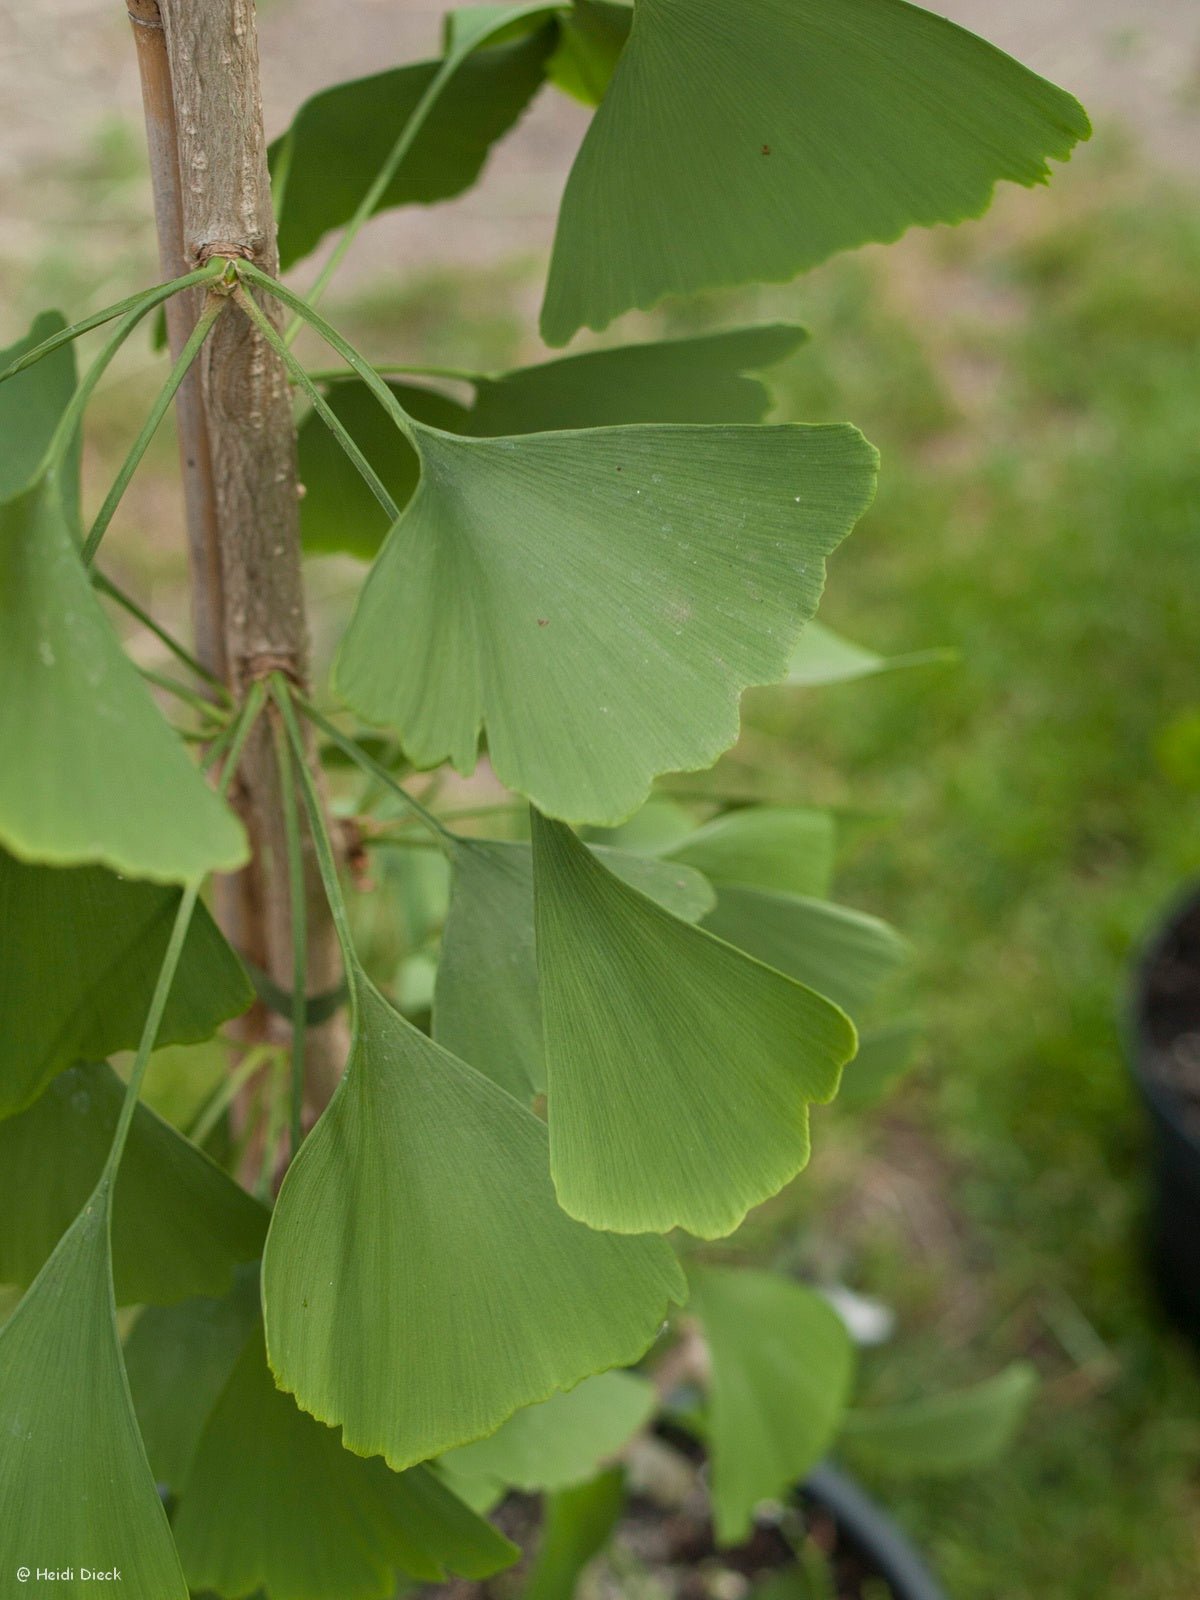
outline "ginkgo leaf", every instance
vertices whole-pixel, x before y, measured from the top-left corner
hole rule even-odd
[[[75,1060],[99,1058],[137,1044],[166,949],[182,891],[119,877],[101,867],[53,868],[21,862],[0,849],[0,925],[5,931],[7,958],[0,966],[0,1119],[29,1105],[57,1072]],[[211,1036],[223,1021],[247,1009],[254,995],[242,966],[202,905],[194,913],[158,1034],[159,1044],[196,1042]]]
[[[337,1433],[298,1409],[292,1397],[277,1389],[267,1365],[260,1324],[256,1324],[209,1416],[181,1493],[173,1531],[191,1589],[238,1597],[264,1591],[274,1600],[382,1600],[395,1594],[399,1575],[435,1582],[452,1572],[480,1580],[517,1560],[518,1549],[466,1506],[425,1465],[395,1474],[378,1457],[364,1459],[343,1448]]]
[[[155,1480],[177,1494],[182,1490],[208,1420],[251,1334],[260,1323],[258,1263],[239,1269],[232,1291],[221,1297],[198,1296],[168,1307],[148,1306],[141,1311],[124,1344],[124,1360],[137,1421]]]
[[[229,1286],[236,1263],[258,1258],[266,1230],[267,1212],[205,1155],[143,1105],[137,1105],[114,1196],[113,1246],[117,1303],[170,1303],[199,1293],[220,1294]],[[107,1064],[73,1066],[58,1075],[31,1108],[0,1123],[0,1282],[30,1283],[99,1178],[113,1136],[125,1088]]]
[[[559,1210],[549,1178],[545,1128],[533,1114],[493,1083],[406,1023],[360,973],[355,973],[356,1025],[350,1060],[333,1100],[288,1171],[275,1209],[263,1265],[267,1346],[276,1378],[308,1412],[343,1429],[346,1447],[365,1455],[381,1454],[397,1471],[492,1432],[513,1412],[603,1369],[630,1364],[643,1354],[684,1285],[676,1261],[661,1239],[624,1240],[586,1229]]]
[[[853,427],[631,427],[486,440],[458,439],[413,425],[424,468],[419,490],[391,534],[363,589],[336,666],[336,685],[361,716],[396,728],[410,760],[429,767],[448,759],[464,774],[475,766],[481,724],[497,776],[548,814],[572,821],[614,824],[633,813],[660,772],[704,768],[737,738],[740,691],[782,677],[795,639],[820,598],[826,559],[870,501],[876,454]]]
[[[871,915],[819,899],[736,884],[722,884],[718,886],[716,908],[703,920],[704,929],[834,1001],[857,1019],[865,1011],[887,977],[903,963],[909,951],[906,942],[886,924]]]
[[[493,1435],[442,1456],[438,1467],[452,1484],[461,1479],[487,1480],[498,1487],[529,1492],[552,1491],[587,1481],[605,1461],[616,1455],[649,1420],[657,1405],[657,1391],[648,1380],[627,1372],[607,1372],[584,1381],[574,1389],[514,1414]]]
[[[701,1320],[712,1363],[707,1433],[714,1518],[719,1542],[737,1544],[749,1532],[756,1506],[764,1500],[783,1498],[824,1454],[837,1434],[849,1396],[854,1370],[853,1343],[840,1317],[822,1297],[804,1286],[773,1273],[752,1270],[706,1267],[689,1271],[694,1310]]]
[[[962,1473],[989,1464],[1007,1449],[1027,1414],[1038,1385],[1037,1371],[1027,1362],[1017,1362],[990,1378],[961,1390],[929,1396],[904,1404],[850,1411],[844,1420],[838,1446],[853,1460],[874,1471],[897,1477]]]
[[[279,214],[279,253],[283,270],[312,251],[326,232],[349,221],[442,64],[428,60],[337,85],[305,100],[288,130],[268,151]],[[557,39],[554,26],[542,26],[516,39],[479,50],[461,64],[439,96],[410,151],[375,208],[376,212],[410,204],[430,204],[456,196],[475,184],[493,144],[513,126],[544,79],[545,65]]]
[[[152,701],[98,604],[65,519],[60,494],[52,480],[42,479],[21,497],[0,507],[0,801],[0,841],[20,858],[58,864],[100,862],[132,876],[164,881],[191,881],[211,870],[232,870],[246,859],[245,835],[233,813],[211,790]]]
[[[434,993],[433,1034],[437,1041],[527,1103],[546,1088],[534,929],[532,852],[528,844],[462,839],[454,843],[452,892]],[[683,919],[693,922],[715,907],[715,895],[704,879],[689,867],[600,847],[595,853],[611,871]]]
[[[631,307],[648,309],[667,295],[756,281],[785,281],[841,249],[898,238],[909,226],[959,221],[983,213],[999,180],[1032,185],[1048,179],[1047,157],[1063,161],[1091,129],[1079,103],[971,33],[901,0],[741,0],[637,0],[631,34],[572,170],[562,205],[542,320],[542,334],[550,345],[565,344],[582,325],[600,329]]]
[[[587,105],[598,105],[607,89],[621,52],[628,38],[633,16],[631,0],[572,0],[571,8],[561,18],[559,44],[547,67],[547,76],[554,85]]]
[[[809,336],[804,328],[786,324],[765,324],[678,339],[589,351],[475,381],[476,395],[466,431],[482,437],[516,436],[535,432],[658,423],[724,424],[761,422],[772,406],[771,392],[760,379],[748,375],[778,364],[796,351]]]
[[[819,995],[702,931],[678,920],[604,869],[568,829],[535,814],[533,834],[537,947],[547,1063],[551,1167],[560,1203],[568,1213],[596,1227],[632,1233],[682,1228],[708,1238],[733,1232],[750,1208],[774,1194],[805,1165],[809,1153],[808,1104],[830,1100],[855,1046],[854,1027],[843,1013]]]
[[[772,401],[764,383],[746,375],[782,361],[808,337],[802,327],[774,324],[669,341],[589,352],[491,377],[474,377],[475,399],[470,407],[428,388],[392,380],[390,386],[409,415],[446,431],[482,437],[637,423],[761,422]],[[386,515],[322,419],[313,411],[299,431],[300,471],[306,490],[301,510],[304,547],[315,552],[341,550],[368,560],[376,554],[388,530]],[[401,509],[411,499],[419,478],[418,457],[363,382],[355,377],[330,384],[328,401]]]
[[[0,503],[15,499],[31,485],[38,475],[51,439],[77,385],[73,345],[67,344],[0,385]],[[67,325],[59,312],[44,312],[35,319],[27,336],[0,351],[0,372]],[[62,475],[70,511],[71,484],[77,472],[77,444],[70,463]]]
[[[120,1593],[129,1600],[187,1600],[188,1592],[136,1424],[121,1363],[112,1296],[103,1195],[94,1192],[63,1238],[0,1335],[0,1566],[8,1579],[31,1564],[46,1564],[74,1575],[54,1582],[54,1592],[71,1600],[80,1600],[94,1593],[94,1582],[81,1577],[82,1569],[121,1573]]]
[[[836,830],[832,814],[821,810],[797,807],[752,806],[726,813],[669,847],[667,858],[693,867],[715,882],[745,885],[819,898],[828,893],[834,865]]]
[[[802,687],[814,687],[857,680],[919,665],[948,663],[956,658],[953,650],[941,648],[910,652],[887,657],[853,643],[815,620],[805,628],[795,649],[788,670],[787,683]]]

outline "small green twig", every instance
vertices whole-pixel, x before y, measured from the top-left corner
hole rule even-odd
[[[81,557],[85,565],[90,565],[124,493],[170,405],[214,324],[226,306],[226,296],[210,294],[207,303],[152,407],[136,439],[112,484],[82,548]]]

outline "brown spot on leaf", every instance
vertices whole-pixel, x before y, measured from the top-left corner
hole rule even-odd
[[[541,628],[548,627],[549,619],[538,618],[537,621],[537,625]]]
[[[761,152],[763,156],[770,156],[772,152],[770,145],[764,143],[761,148]]]

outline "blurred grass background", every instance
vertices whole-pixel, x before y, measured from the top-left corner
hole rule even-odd
[[[626,337],[780,316],[806,321],[814,338],[774,379],[781,417],[856,420],[884,452],[879,502],[834,562],[823,619],[876,650],[955,646],[960,662],[815,692],[760,692],[748,700],[745,737],[710,780],[731,793],[834,805],[847,816],[839,898],[889,917],[915,945],[911,993],[928,1023],[917,1069],[873,1117],[822,1116],[811,1173],[751,1222],[739,1248],[845,1280],[897,1308],[897,1337],[865,1362],[868,1395],[902,1398],[990,1373],[1016,1354],[1033,1358],[1045,1381],[1031,1421],[1006,1461],[973,1479],[879,1489],[928,1550],[957,1600],[1193,1600],[1200,1591],[1200,1389],[1194,1357],[1162,1326],[1143,1283],[1138,1248],[1144,1138],[1121,1058],[1119,1010],[1132,947],[1180,883],[1200,872],[1200,694],[1194,621],[1200,557],[1200,202],[1128,140],[1109,130],[1043,194],[1005,193],[987,221],[839,260],[790,288],[687,305],[624,324]],[[542,260],[517,254],[493,264],[370,268],[330,300],[333,316],[377,358],[496,368],[538,357],[533,318]],[[36,255],[0,253],[7,335],[55,300],[74,316],[154,274],[143,161],[136,126],[116,115],[85,140],[55,182],[105,223],[96,263],[69,230],[51,231]],[[112,571],[177,630],[187,629],[172,440],[163,434],[130,492],[106,547]],[[162,368],[142,345],[103,391],[90,430],[86,470],[94,501],[115,470]],[[348,595],[345,568],[315,565],[327,638]]]

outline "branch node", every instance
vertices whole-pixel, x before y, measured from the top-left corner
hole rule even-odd
[[[127,10],[130,21],[136,26],[163,31],[164,23],[156,0],[127,0]]]
[[[261,651],[245,657],[240,664],[239,678],[242,687],[247,688],[259,681],[266,681],[275,673],[281,674],[292,685],[303,692],[305,685],[295,658],[289,654],[279,652]]]

